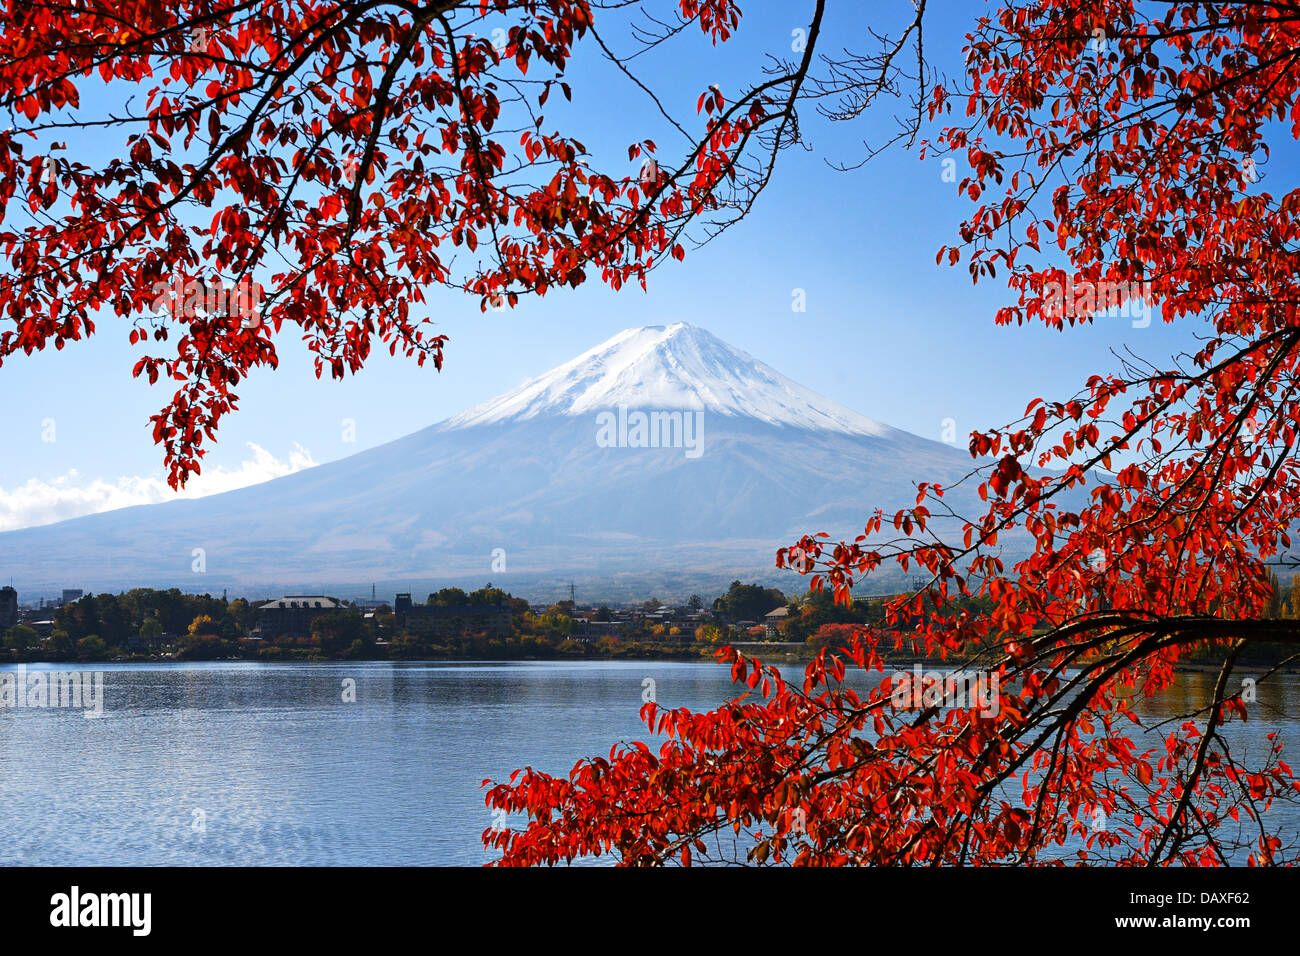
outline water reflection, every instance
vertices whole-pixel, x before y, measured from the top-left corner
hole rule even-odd
[[[479,837],[492,822],[479,787],[484,778],[502,779],[519,766],[566,774],[578,757],[607,753],[612,742],[647,737],[638,717],[645,677],[653,678],[660,705],[708,709],[737,692],[726,668],[710,662],[614,662],[265,664],[105,665],[104,717],[89,721],[70,708],[0,710],[0,821],[10,838],[0,843],[2,864],[481,864],[488,859]],[[1300,678],[1277,674],[1261,687],[1248,723],[1232,722],[1225,731],[1236,745],[1257,754],[1265,732],[1292,733],[1300,707]],[[1156,701],[1141,702],[1139,712],[1153,723],[1204,706],[1214,689],[1214,673],[1188,673]],[[356,680],[356,702],[344,702],[344,680]]]

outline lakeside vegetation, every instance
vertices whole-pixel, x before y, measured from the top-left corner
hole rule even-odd
[[[401,626],[390,605],[325,611],[312,617],[303,632],[261,637],[260,602],[145,588],[86,596],[52,610],[53,627],[45,637],[23,622],[3,633],[0,660],[9,663],[240,659],[270,661],[379,660],[711,659],[722,644],[772,644],[774,653],[803,658],[847,645],[862,628],[884,629],[888,596],[855,599],[849,605],[837,605],[828,592],[808,592],[792,600],[779,590],[735,581],[726,592],[708,604],[696,594],[678,608],[667,608],[654,598],[632,608],[576,608],[570,600],[538,608],[491,585],[469,592],[453,587],[429,594],[423,606],[450,608],[494,605],[510,611],[508,633],[490,633],[471,618],[452,617],[437,634]],[[1279,619],[1300,619],[1300,590],[1274,581],[1274,594],[1267,613]],[[913,659],[919,656],[908,635],[918,621],[905,620],[882,645],[882,656]],[[1287,644],[1255,644],[1241,663],[1266,666],[1292,663]],[[962,597],[943,611],[944,615],[987,611],[987,598]],[[1207,646],[1188,658],[1188,664],[1209,666],[1222,660],[1224,649]],[[776,608],[789,608],[779,623],[759,623]]]
[[[786,600],[780,592],[737,583],[707,611],[698,595],[673,614],[654,599],[632,609],[577,609],[570,600],[539,608],[490,585],[471,592],[449,587],[427,596],[424,606],[453,609],[496,604],[510,612],[508,634],[492,634],[468,615],[463,620],[454,616],[434,633],[401,626],[390,604],[369,608],[351,606],[314,615],[298,632],[261,636],[264,615],[259,603],[170,590],[134,589],[124,592],[87,595],[50,611],[52,626],[44,636],[27,621],[4,631],[0,659],[10,662],[49,662],[176,659],[333,660],[512,659],[656,657],[673,658],[711,656],[714,645],[737,633],[734,614],[760,616]],[[694,618],[707,618],[708,628],[700,628]],[[586,631],[614,631],[590,637]]]

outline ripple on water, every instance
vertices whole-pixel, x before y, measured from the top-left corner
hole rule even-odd
[[[522,765],[565,774],[579,757],[607,753],[612,742],[647,737],[638,717],[645,677],[653,678],[660,705],[711,708],[735,693],[727,669],[711,662],[420,663],[104,665],[104,717],[88,721],[74,710],[0,710],[0,865],[363,865],[482,864],[490,858],[479,839],[492,822],[479,787],[483,778],[502,779]],[[1300,711],[1300,678],[1288,674],[1261,690],[1261,707],[1248,723],[1228,727],[1253,745],[1269,730],[1291,730]],[[1186,675],[1168,701],[1155,705],[1153,716],[1199,701],[1209,692],[1199,675]],[[356,703],[343,702],[343,680],[356,680]]]

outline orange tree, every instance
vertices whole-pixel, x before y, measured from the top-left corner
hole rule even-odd
[[[1300,643],[1296,621],[1269,619],[1270,564],[1285,563],[1300,493],[1296,455],[1300,190],[1271,191],[1260,175],[1271,138],[1300,136],[1300,3],[1004,0],[970,30],[963,76],[926,88],[922,67],[908,137],[970,169],[958,186],[974,206],[939,261],[965,263],[976,281],[1002,274],[1014,299],[996,315],[1000,324],[1040,322],[1059,330],[1143,298],[1168,322],[1199,323],[1195,349],[1158,365],[1129,358],[1115,374],[1092,376],[1077,393],[1030,401],[1021,421],[970,436],[982,514],[956,515],[942,487],[919,480],[915,507],[867,516],[862,536],[838,543],[813,533],[779,551],[776,559],[847,602],[851,588],[888,563],[924,581],[888,607],[887,630],[863,629],[837,654],[822,653],[797,682],[728,648],[720,656],[752,692],[707,714],[645,706],[647,728],[668,738],[656,752],[641,742],[580,763],[564,778],[527,769],[487,789],[490,806],[528,815],[523,829],[484,833],[504,864],[554,863],[606,852],[631,865],[726,859],[771,864],[973,864],[1103,862],[1143,865],[1295,862],[1296,844],[1269,809],[1297,794],[1276,733],[1248,757],[1230,746],[1224,723],[1246,717],[1256,689],[1233,668],[1251,642]],[[927,657],[966,661],[985,681],[972,700],[919,694],[883,670],[881,653],[906,641]],[[1210,699],[1185,718],[1144,727],[1140,698],[1165,690],[1192,651],[1219,662]],[[873,91],[870,63],[829,60],[809,89],[842,97],[836,118],[853,117]]]

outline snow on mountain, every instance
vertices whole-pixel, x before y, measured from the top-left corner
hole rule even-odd
[[[373,582],[387,582],[389,589],[422,591],[426,585],[492,581],[524,596],[551,595],[571,578],[610,599],[701,588],[736,578],[791,581],[774,567],[775,550],[810,532],[853,538],[873,512],[912,506],[920,479],[952,486],[973,465],[967,452],[883,425],[809,390],[696,326],[676,325],[628,330],[503,396],[393,442],[261,484],[203,498],[121,509],[0,535],[0,576],[23,588],[83,587],[89,590],[146,586],[261,594],[286,589],[358,595]],[[630,441],[623,407],[699,419],[698,444]],[[966,511],[979,509],[971,489],[952,489],[945,502]],[[619,418],[619,442],[603,441],[599,421]]]
[[[531,419],[544,414],[578,416],[623,405],[642,408],[703,410],[709,413],[750,418],[770,424],[887,438],[894,430],[798,384],[744,352],[734,348],[702,328],[679,322],[672,325],[627,329],[568,362],[500,396],[445,421],[444,428],[455,428]]]

